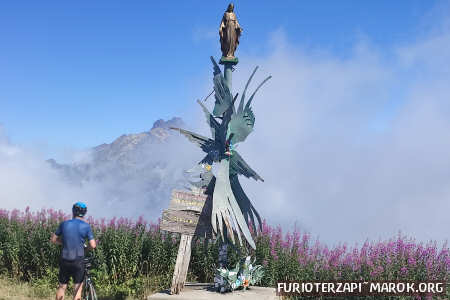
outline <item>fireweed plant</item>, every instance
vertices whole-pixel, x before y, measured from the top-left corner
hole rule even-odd
[[[375,242],[367,241],[359,246],[349,247],[345,244],[330,248],[311,238],[307,232],[294,231],[283,234],[281,227],[274,228],[263,222],[259,236],[252,232],[257,246],[255,251],[248,251],[242,248],[236,250],[229,246],[229,265],[233,266],[243,256],[250,255],[256,258],[256,264],[264,265],[264,274],[260,286],[275,286],[278,280],[312,281],[317,280],[407,280],[413,281],[438,280],[450,281],[450,251],[446,243],[438,249],[437,242],[421,243],[400,234],[388,240]],[[98,246],[94,253],[95,260],[92,272],[99,294],[104,296],[113,295],[119,298],[129,295],[141,296],[152,291],[169,287],[177,255],[180,236],[160,231],[158,223],[147,223],[141,216],[137,221],[123,218],[106,220],[89,217],[87,221],[91,224]],[[28,207],[25,211],[13,210],[0,210],[0,275],[52,288],[57,285],[58,265],[60,247],[49,242],[50,234],[54,232],[60,222],[72,217],[62,212],[49,209],[31,212]],[[193,242],[192,254],[188,277],[188,281],[213,282],[218,260],[218,243],[197,237]]]

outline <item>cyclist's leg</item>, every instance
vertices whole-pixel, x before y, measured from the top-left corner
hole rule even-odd
[[[63,300],[65,295],[65,291],[67,287],[67,284],[65,284],[59,283],[59,286],[57,290],[56,296],[56,300]]]
[[[70,278],[70,272],[69,267],[65,261],[61,260],[60,263],[60,267],[59,274],[58,278],[59,284],[56,295],[56,300],[63,300],[65,295],[65,291],[67,287],[67,284]]]
[[[74,300],[80,300],[81,298],[83,286],[83,282],[85,275],[85,269],[84,264],[82,259],[77,261],[74,264],[73,276],[74,284]]]
[[[73,299],[76,300],[81,300],[82,291],[83,287],[83,282],[79,283],[75,283],[74,286],[74,295]]]

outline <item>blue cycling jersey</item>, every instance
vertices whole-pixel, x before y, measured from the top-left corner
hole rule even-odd
[[[92,231],[90,225],[86,222],[80,219],[74,218],[75,219],[68,220],[61,223],[55,233],[58,236],[62,236],[63,249],[62,250],[61,257],[65,260],[73,260],[82,259],[84,256],[84,244],[86,240],[90,240],[94,239]]]

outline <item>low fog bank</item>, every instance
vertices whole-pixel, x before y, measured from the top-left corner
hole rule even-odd
[[[77,153],[70,165],[59,164],[55,161],[47,162],[45,158],[33,151],[11,144],[3,130],[0,136],[0,182],[2,187],[0,191],[1,207],[8,209],[25,209],[28,205],[33,210],[44,208],[61,209],[69,213],[74,202],[83,201],[87,203],[89,214],[98,217],[129,217],[135,219],[142,215],[149,220],[155,221],[160,217],[162,209],[167,207],[170,197],[170,193],[173,188],[183,188],[187,183],[184,171],[192,167],[193,162],[200,160],[201,154],[187,141],[181,137],[173,134],[163,141],[151,136],[136,145],[125,136],[117,142],[122,142],[122,147],[111,147],[109,155],[102,154],[100,158],[93,149],[89,149],[81,153]]]

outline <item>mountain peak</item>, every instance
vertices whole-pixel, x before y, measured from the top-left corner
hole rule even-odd
[[[172,119],[165,121],[162,119],[160,119],[154,122],[152,129],[161,128],[168,129],[171,127],[183,127],[184,125],[184,123],[182,119],[178,117],[173,117]]]

